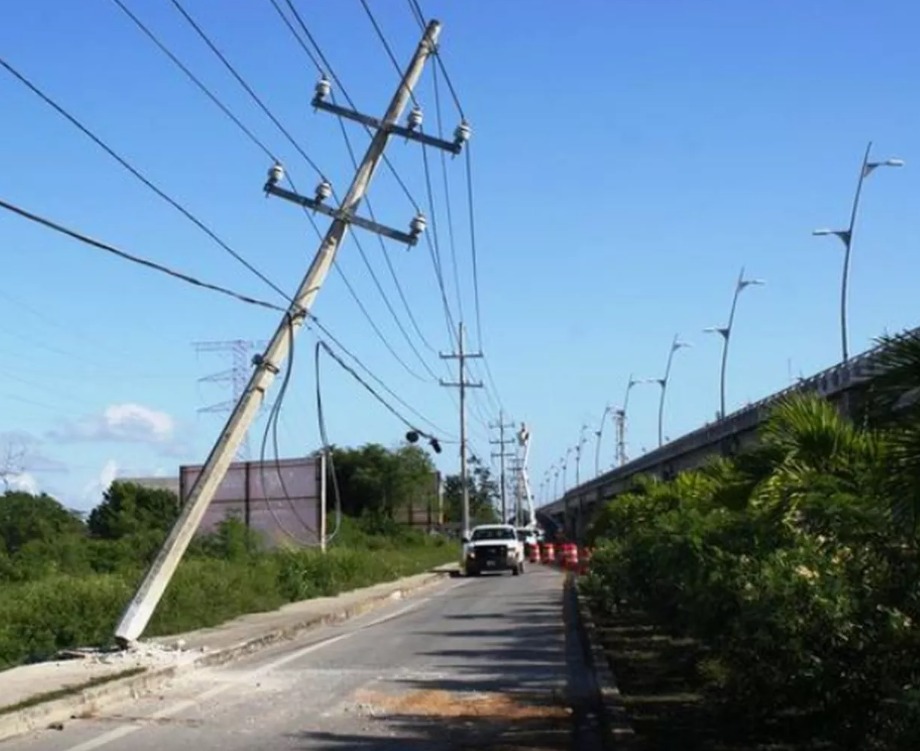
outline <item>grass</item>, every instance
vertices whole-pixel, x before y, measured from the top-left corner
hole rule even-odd
[[[670,634],[646,614],[636,610],[622,609],[613,614],[594,613],[597,633],[617,681],[623,703],[637,736],[635,751],[654,751],[677,748],[687,751],[811,751],[829,748],[812,737],[808,727],[808,718],[785,717],[780,724],[755,728],[727,715],[717,690],[707,676],[707,650],[697,641]]]
[[[423,572],[456,559],[455,545],[426,543],[421,544],[382,546],[377,549],[332,546],[324,555],[317,550],[279,550],[225,559],[207,556],[190,557],[182,562],[158,607],[145,636],[169,635],[216,625],[243,614],[273,610],[286,603],[332,595]],[[0,583],[0,670],[47,659],[61,650],[76,647],[105,647],[111,645],[115,624],[143,572],[135,566],[117,573],[72,575],[59,573],[28,582]]]

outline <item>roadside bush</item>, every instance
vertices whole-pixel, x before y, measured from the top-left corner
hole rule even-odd
[[[332,547],[324,554],[317,549],[261,551],[254,547],[247,549],[238,527],[231,522],[213,537],[196,543],[196,551],[183,560],[162,599],[145,635],[151,636],[170,634],[216,625],[242,614],[275,609],[284,603],[330,595],[421,572],[454,559],[456,551],[443,545],[427,544],[379,550]],[[75,575],[47,573],[44,578],[0,585],[0,669],[48,658],[63,648],[108,645],[117,620],[145,569],[132,563],[107,573],[86,572]],[[96,561],[114,565],[126,552],[122,547],[129,538],[105,542],[95,551]]]
[[[704,470],[686,473],[671,482],[641,481],[632,492],[610,502],[596,520],[592,533],[597,546],[586,588],[600,614],[624,607],[643,610],[673,632],[693,636],[708,647],[701,668],[708,685],[732,716],[767,722],[791,714],[811,717],[816,736],[848,748],[890,749],[915,748],[920,722],[920,584],[917,536],[888,511],[898,506],[886,497],[886,436],[852,427],[824,402],[797,400],[782,406],[765,428],[762,448],[750,456],[715,462]]]
[[[101,645],[110,642],[113,626],[121,609],[133,592],[125,578],[113,575],[70,576],[48,576],[44,580],[4,586],[0,591],[0,669],[23,663],[44,659],[64,648]]]

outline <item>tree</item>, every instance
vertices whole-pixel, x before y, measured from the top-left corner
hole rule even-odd
[[[881,338],[879,343],[884,346],[878,357],[878,367],[873,379],[870,394],[871,413],[875,424],[883,430],[888,450],[890,496],[895,517],[914,535],[920,527],[920,333],[908,332],[903,334]]]
[[[493,523],[500,520],[496,508],[496,503],[499,498],[499,489],[488,468],[476,457],[471,456],[468,463],[469,467],[467,484],[468,488],[471,524]],[[460,474],[446,476],[444,486],[445,517],[448,522],[462,522],[462,493],[463,485]]]
[[[396,511],[412,503],[428,500],[432,491],[432,479],[435,469],[430,457],[423,449],[413,445],[405,445],[395,450],[390,450],[379,444],[370,443],[356,449],[345,449],[333,448],[333,461],[344,513],[350,516],[375,515],[391,519]]]
[[[9,433],[0,437],[0,481],[3,485],[3,489],[6,493],[11,490],[11,482],[26,470],[29,448],[26,440],[22,434]]]
[[[105,539],[118,539],[131,535],[154,533],[165,533],[172,525],[179,513],[179,500],[176,494],[169,490],[156,488],[149,488],[133,483],[114,481],[104,495],[103,501],[90,512],[87,524],[90,532],[94,537]]]
[[[54,542],[63,537],[84,534],[85,528],[77,513],[69,510],[53,498],[45,494],[35,495],[18,491],[7,491],[0,498],[0,541],[11,556],[28,544],[34,542]]]

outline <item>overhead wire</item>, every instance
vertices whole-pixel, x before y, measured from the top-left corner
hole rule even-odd
[[[418,428],[413,422],[409,420],[387,401],[351,367],[341,358],[320,338],[316,345],[318,350],[321,347],[331,357],[347,372],[367,390],[371,395],[408,428],[428,438],[434,438],[440,441],[441,439],[434,435]]]
[[[217,96],[192,73],[190,69],[179,60],[177,56],[173,53],[119,0],[113,0],[156,45],[205,94],[252,142],[274,161],[278,161],[274,153],[243,124]],[[370,318],[369,314],[360,302],[354,289],[340,267],[336,269],[342,275],[348,289],[359,305],[385,346],[393,352],[392,347]],[[311,214],[306,210],[304,212],[318,236],[323,237]],[[297,189],[289,172],[286,172],[286,177],[292,188],[297,193]],[[401,358],[393,353],[397,360],[406,367]],[[412,370],[407,368],[410,373],[418,377]],[[229,67],[229,62],[221,56]],[[241,83],[248,89],[245,82]]]
[[[130,253],[108,243],[96,239],[46,218],[33,213],[0,198],[0,207],[33,222],[72,238],[92,247],[105,251],[125,260],[154,270],[198,287],[210,290],[248,304],[278,311],[286,310],[278,305],[236,292],[228,288],[200,280],[182,272],[177,271],[166,266]]]
[[[454,275],[455,287],[459,315],[461,320],[465,319],[461,291],[461,282],[457,257],[452,208],[449,186],[446,155],[443,149],[439,153],[441,164],[444,190],[445,194],[445,206],[448,225],[448,235]],[[442,112],[441,108],[437,67],[435,67],[432,77],[436,109],[437,130],[439,138],[444,139]]]
[[[184,64],[166,46],[138,17],[127,8],[121,0],[112,0],[139,28],[215,105],[267,156],[273,161],[279,161],[271,149],[231,112],[227,106],[213,94],[211,90]]]
[[[323,543],[320,539],[315,542],[302,540],[297,534],[291,532],[280,518],[273,507],[272,500],[269,496],[269,484],[265,481],[266,473],[266,458],[268,438],[271,432],[273,440],[274,458],[273,464],[282,493],[296,519],[309,532],[313,532],[319,539],[320,533],[300,516],[295,504],[288,491],[281,468],[280,452],[277,437],[277,425],[282,405],[286,395],[293,371],[294,359],[294,339],[293,320],[290,314],[286,314],[285,319],[288,329],[289,347],[285,365],[285,370],[278,396],[273,403],[267,420],[260,447],[259,475],[266,507],[281,532],[303,548]]]
[[[352,109],[357,110],[357,106],[348,93],[344,85],[335,72],[331,64],[291,0],[284,0],[302,31],[314,48],[319,60],[313,55],[309,55],[321,76],[328,73],[342,92]],[[382,157],[385,164],[416,211],[420,210],[417,202],[385,152]],[[269,0],[281,16],[286,18],[275,0]],[[364,125],[365,130],[370,134],[371,130],[368,125]],[[295,32],[295,37],[300,41],[299,37]],[[289,28],[293,30],[289,24]]]
[[[344,272],[340,264],[336,263],[334,267],[344,283],[350,294],[373,330],[389,352],[396,359],[406,372],[418,380],[422,381],[426,381],[427,379],[415,372],[396,351],[392,344],[387,340],[369,312]]]
[[[307,55],[320,74],[325,72],[317,56],[321,57],[352,107],[354,104],[343,84],[332,69],[320,48],[292,3],[288,3],[303,32],[316,49],[316,55],[301,37],[276,0],[270,0],[272,5],[302,49]],[[354,239],[364,264],[368,271],[391,316],[412,350],[430,376],[437,380],[436,376],[429,365],[416,346],[392,305],[369,259],[359,238],[355,234]],[[382,237],[376,234],[386,264],[398,294],[412,326],[422,342],[429,350],[435,351],[424,334],[409,304],[407,297],[396,273]],[[354,168],[358,168],[358,161],[342,116],[337,115],[339,126]],[[376,217],[369,197],[365,199],[371,219],[376,222]],[[337,270],[342,273],[340,266]]]
[[[230,72],[238,82],[310,166],[325,180],[324,173],[302,148],[280,121],[269,109],[255,91],[239,73],[229,60],[219,49],[203,29],[185,9],[178,0],[171,0],[174,6],[200,37]],[[342,269],[337,264],[337,270],[344,280],[349,291],[376,334],[388,350],[413,377],[423,380],[396,352],[372,318]],[[362,247],[361,254],[388,307],[395,317],[395,313],[368,261]],[[305,211],[316,233],[322,237],[315,222],[309,212]],[[397,322],[413,349],[414,345],[397,319]],[[276,162],[277,160],[267,148],[263,148]],[[219,100],[211,96],[212,101],[219,104]],[[222,111],[229,111],[225,107],[221,106]],[[248,134],[248,129],[239,124]],[[234,122],[240,122],[235,117]],[[416,353],[421,358],[416,348]]]
[[[314,325],[343,352],[349,357],[372,379],[393,398],[409,411],[432,428],[441,435],[446,435],[453,439],[457,438],[438,426],[398,395],[377,376],[348,348],[314,315],[308,314],[310,321]]]
[[[424,17],[418,4],[415,0],[409,0],[410,9],[416,21],[422,30],[426,29],[425,28],[425,22]]]
[[[448,299],[444,280],[443,269],[439,247],[438,234],[430,172],[426,145],[422,143],[422,153],[425,176],[426,189],[431,217],[432,231],[425,233],[426,242],[434,268],[448,331],[448,339],[455,344],[458,342],[458,335]]]
[[[402,78],[403,72],[388,41],[385,36],[366,0],[360,0],[361,3],[374,29],[386,52],[389,59],[400,78]],[[409,93],[414,105],[418,105],[414,92],[410,90]]]
[[[263,112],[272,122],[307,163],[317,172],[321,179],[326,179],[324,171],[318,165],[306,152],[283,125],[224,55],[217,47],[200,26],[183,7],[179,0],[170,0],[174,6],[223,64],[255,102]]]
[[[478,262],[475,235],[475,225],[473,217],[472,188],[469,149],[469,143],[466,143],[466,157],[470,214],[470,231],[473,260],[472,265],[476,314],[477,340],[480,350],[482,347],[482,332],[478,275]],[[464,320],[459,269],[457,256],[449,187],[446,165],[446,156],[442,151],[441,156],[442,171],[448,226],[448,231],[453,268],[458,310],[461,320]],[[443,138],[443,121],[438,82],[438,72],[439,68],[444,77],[461,117],[465,119],[462,106],[437,49],[434,53],[437,63],[433,77],[433,81],[438,131],[439,137]],[[443,265],[439,249],[435,240],[436,270],[446,315],[452,332],[453,327],[443,283]],[[490,367],[486,360],[485,365],[490,384],[496,393],[494,401],[490,390],[484,389],[486,397],[493,402],[492,407],[500,407],[501,403]],[[394,59],[389,45],[368,6],[366,0],[361,1],[392,61]],[[410,8],[421,28],[425,27],[424,15],[417,0],[409,0]],[[429,198],[430,211],[434,217],[433,197],[430,184],[430,176],[427,160],[427,155],[423,153],[426,171],[426,182]],[[435,236],[437,232],[434,218],[432,224]]]
[[[467,188],[470,216],[470,226],[471,246],[473,259],[472,267],[476,313],[477,339],[480,349],[482,348],[482,332],[478,268],[478,255],[476,246],[471,169],[470,145],[468,142],[465,146],[467,177]],[[437,68],[441,71],[455,105],[461,118],[466,119],[463,108],[440,53],[440,49],[436,48],[434,52]],[[418,0],[409,0],[410,8],[421,28],[425,28],[425,17]],[[487,376],[499,406],[501,405],[501,399],[487,358],[483,358]],[[439,132],[441,134],[441,113],[439,91],[437,85],[437,72],[433,75]],[[450,201],[447,184],[445,167],[445,189],[449,212]],[[448,221],[452,235],[452,219],[448,212]],[[455,275],[457,267],[455,263]]]
[[[386,245],[380,233],[375,233],[379,243],[383,257],[398,294],[412,326],[425,347],[433,352],[437,352],[424,335],[407,299],[405,292],[393,265]],[[358,163],[343,118],[338,115],[338,121],[350,158],[355,169],[357,169]],[[372,221],[377,221],[373,207],[369,198],[364,198]],[[397,320],[402,330],[402,324]],[[391,311],[395,319],[395,312]]]
[[[438,46],[434,51],[434,57],[444,76],[455,105],[461,118],[466,119],[462,105],[448,73],[445,65],[440,55]],[[423,29],[425,28],[425,17],[418,0],[409,0],[410,7],[416,20]]]
[[[194,215],[184,206],[161,189],[81,122],[45,93],[3,58],[0,58],[0,65],[43,101],[78,129],[143,184],[184,216],[242,265],[290,303],[291,297],[231,247],[210,228]]]

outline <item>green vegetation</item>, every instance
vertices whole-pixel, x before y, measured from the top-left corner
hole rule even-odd
[[[431,460],[415,446],[389,451],[376,445],[356,450],[336,450],[336,467],[344,508],[349,512],[325,554],[316,549],[266,549],[258,535],[237,518],[226,519],[214,534],[196,537],[166,592],[146,635],[164,635],[215,625],[241,614],[273,609],[288,602],[329,595],[425,571],[456,559],[457,549],[444,538],[410,529],[396,520],[401,508],[410,503],[427,505],[432,494]],[[108,645],[117,619],[177,515],[180,503],[173,493],[115,481],[85,520],[48,496],[9,491],[0,496],[0,669],[47,658],[64,648]]]
[[[633,491],[609,503],[591,530],[597,549],[586,585],[599,617],[613,634],[629,671],[648,680],[651,670],[635,671],[637,636],[656,634],[657,654],[663,654],[661,644],[681,645],[680,655],[691,654],[693,679],[682,678],[711,707],[717,707],[725,739],[731,727],[743,726],[751,733],[777,727],[797,728],[799,748],[823,742],[839,748],[914,749],[920,734],[920,399],[920,337],[909,335],[888,340],[891,349],[872,388],[860,426],[846,421],[832,406],[815,398],[797,397],[779,406],[763,430],[758,449],[663,482],[643,478]],[[715,746],[684,740],[687,748]]]

